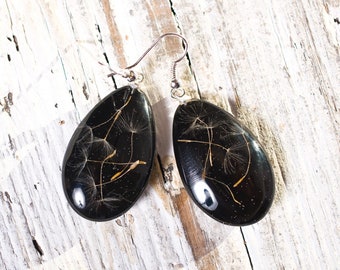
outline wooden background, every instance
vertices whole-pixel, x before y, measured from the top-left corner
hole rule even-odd
[[[0,7],[0,269],[340,269],[339,249],[340,245],[339,195],[340,163],[339,123],[340,119],[340,2],[336,0],[258,0],[250,1],[228,0],[172,0],[82,1],[78,0],[56,1],[17,1],[3,0]],[[78,123],[98,101],[113,90],[126,84],[125,80],[117,77],[114,81],[106,76],[111,71],[97,62],[109,63],[112,68],[123,67],[134,62],[155,39],[165,32],[183,33],[189,43],[188,57],[178,65],[178,78],[190,96],[204,98],[233,113],[255,133],[268,152],[276,177],[276,197],[269,214],[257,224],[240,228],[220,224],[202,213],[189,199],[174,169],[171,182],[162,177],[161,168],[169,171],[174,161],[171,150],[171,135],[168,129],[171,124],[172,112],[178,104],[170,98],[170,63],[183,52],[178,38],[165,38],[135,70],[145,76],[140,87],[148,96],[153,106],[157,123],[157,144],[159,157],[156,161],[150,182],[145,192],[135,206],[123,216],[110,222],[98,223],[87,221],[76,214],[67,203],[62,189],[61,168],[64,153],[69,140]]]

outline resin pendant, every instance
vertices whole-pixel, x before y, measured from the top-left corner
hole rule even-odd
[[[223,223],[231,225],[248,225],[259,221],[268,211],[273,201],[275,185],[271,166],[262,148],[250,131],[230,114],[218,107],[205,101],[195,100],[181,105],[177,108],[174,118],[173,130],[174,150],[178,168],[185,187],[192,199],[206,214]]]
[[[73,209],[83,217],[95,221],[103,221],[115,218],[126,212],[137,200],[146,186],[151,172],[155,150],[155,134],[154,121],[150,105],[145,95],[136,88],[125,86],[111,93],[96,105],[87,115],[75,131],[67,148],[63,164],[63,185],[66,196]]]

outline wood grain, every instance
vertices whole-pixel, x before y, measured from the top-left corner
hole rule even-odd
[[[339,220],[340,132],[340,5],[338,0],[264,1],[175,0],[121,1],[46,1],[42,0],[23,2],[5,0],[0,5],[0,216],[0,269],[338,269],[340,264],[337,254],[340,246]],[[110,70],[132,64],[155,39],[165,32],[179,32],[190,42],[187,58],[178,65],[177,76],[189,96],[208,100],[233,113],[253,131],[268,152],[276,178],[276,198],[269,214],[257,224],[240,228],[223,225],[211,219],[196,207],[186,193],[176,170],[170,133],[173,113],[178,103],[170,98],[171,63],[183,52],[180,39],[166,38],[134,69],[145,77],[140,87],[147,95],[155,111],[158,155],[148,187],[133,208],[120,218],[109,222],[97,223],[82,219],[67,204],[62,188],[61,169],[64,152],[75,128],[91,108],[111,91],[127,83],[122,77],[106,78]]]

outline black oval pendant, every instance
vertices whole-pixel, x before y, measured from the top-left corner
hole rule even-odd
[[[206,214],[223,223],[231,225],[248,225],[259,221],[268,211],[273,201],[275,184],[271,167],[265,153],[251,132],[231,115],[222,109],[208,102],[197,100],[180,105],[177,109],[174,118],[173,131],[174,149],[177,165],[185,187],[192,199]]]
[[[150,105],[145,95],[137,89],[129,86],[125,86],[109,94],[92,109],[83,120],[75,131],[67,148],[63,164],[63,185],[66,196],[70,204],[76,212],[85,218],[96,221],[103,221],[115,218],[126,212],[137,200],[146,186],[152,167],[155,150],[155,134],[154,121]]]

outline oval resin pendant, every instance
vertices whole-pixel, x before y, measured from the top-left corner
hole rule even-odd
[[[177,109],[174,117],[173,130],[174,149],[177,165],[185,187],[192,199],[206,214],[223,223],[231,225],[248,225],[259,221],[268,211],[273,201],[275,184],[272,169],[264,151],[250,131],[231,115],[222,109],[208,102],[197,100],[180,105]]]
[[[109,94],[92,109],[78,126],[71,139],[64,158],[62,175],[64,191],[69,202],[75,211],[83,217],[95,221],[103,221],[115,218],[126,212],[137,200],[146,186],[151,172],[155,150],[155,134],[154,121],[150,105],[145,95],[137,89],[129,86],[125,86]]]

